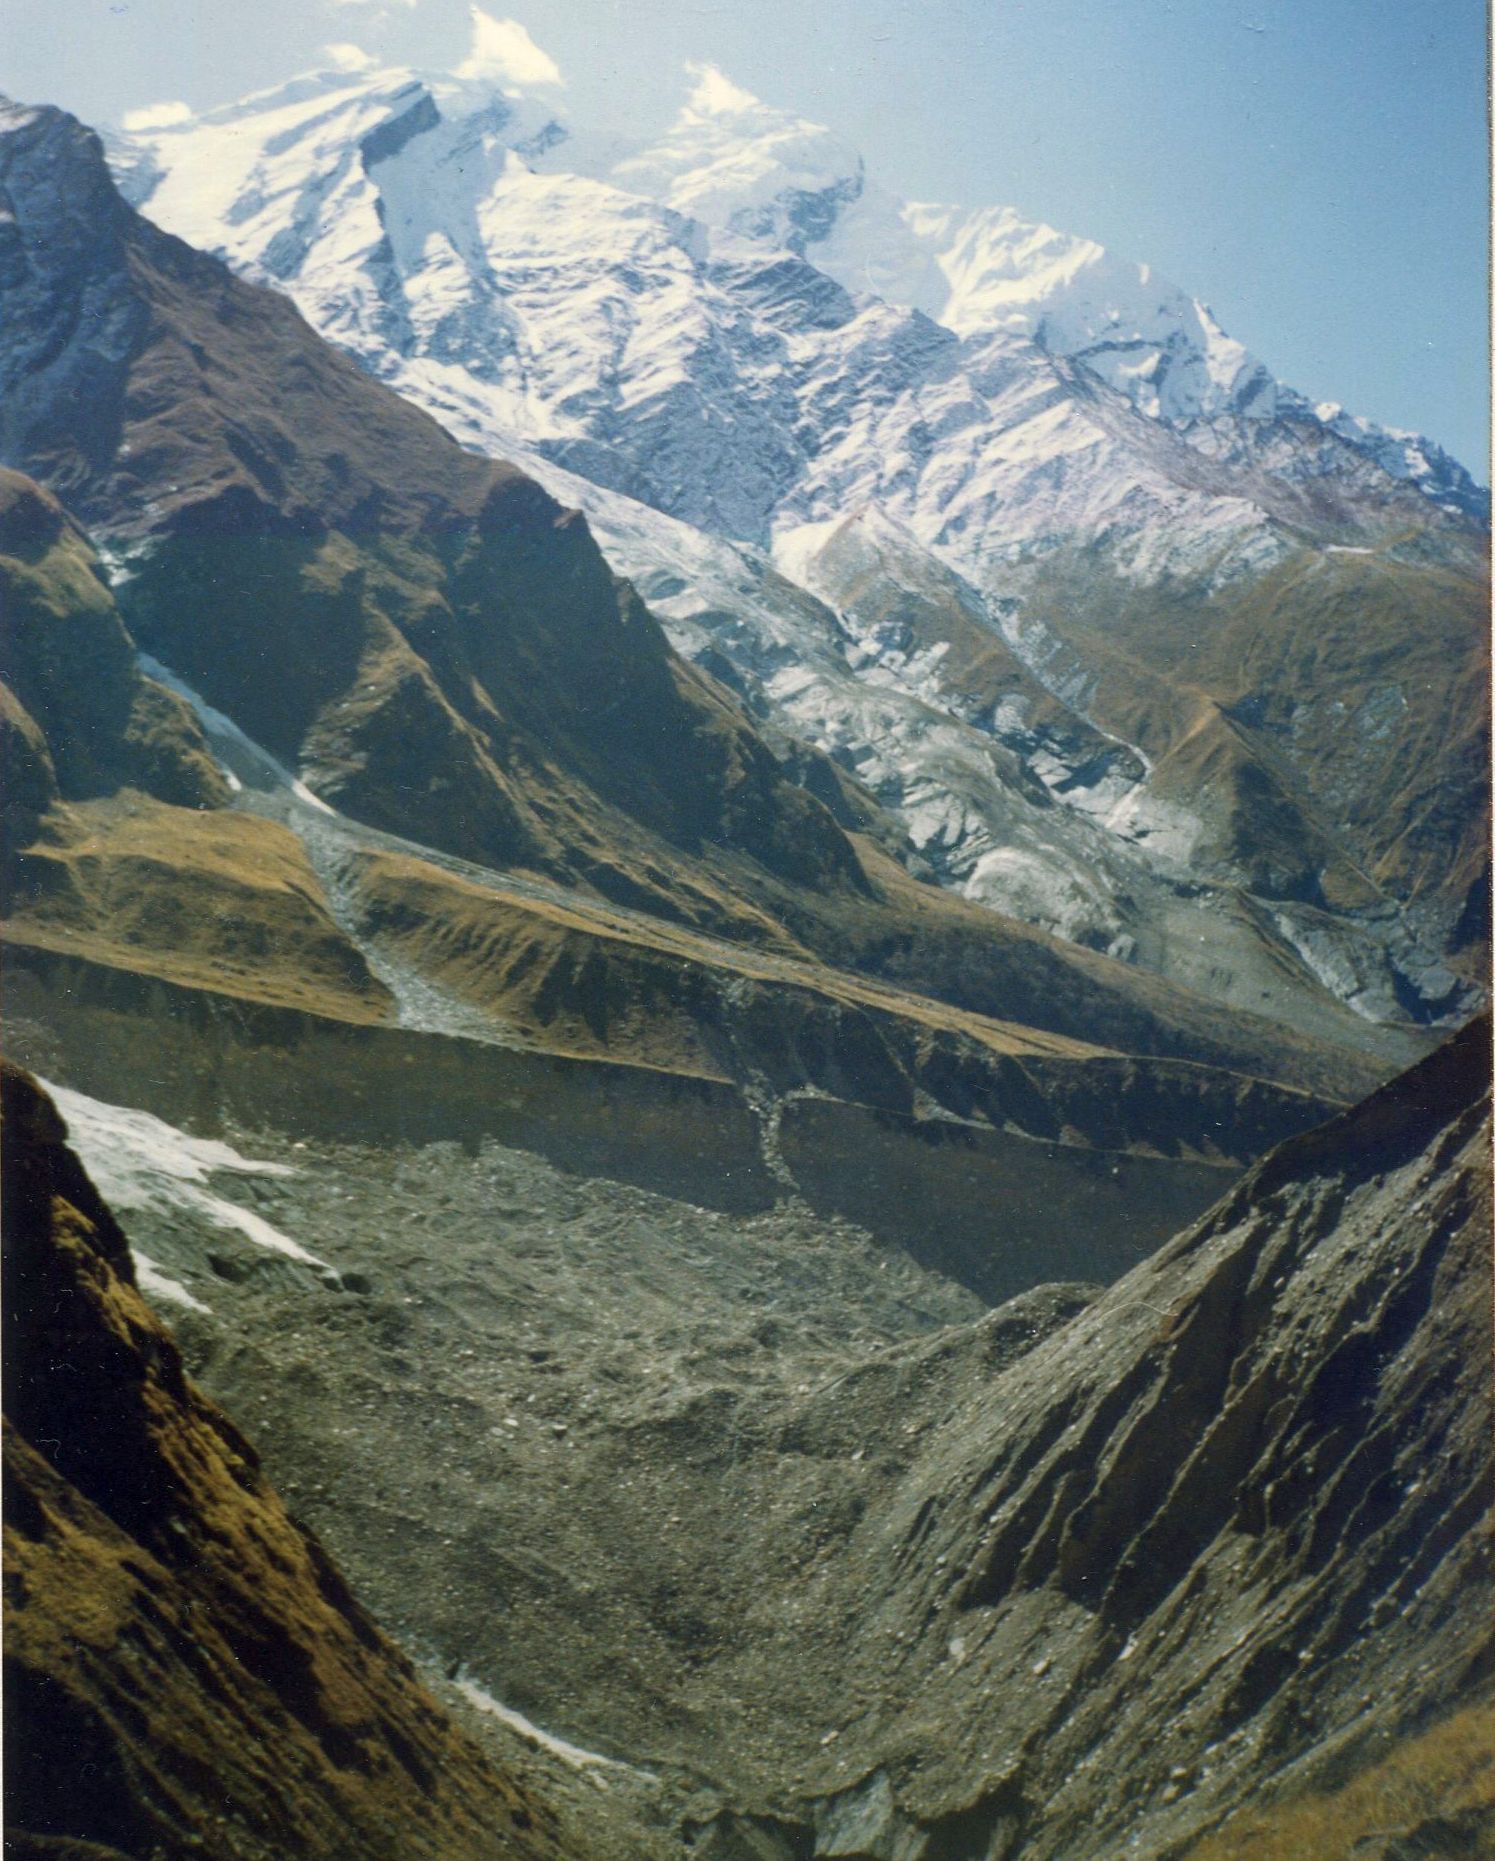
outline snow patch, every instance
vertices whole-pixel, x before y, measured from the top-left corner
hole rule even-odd
[[[254,1245],[333,1275],[334,1269],[253,1211],[238,1206],[206,1186],[217,1173],[284,1177],[295,1173],[289,1166],[246,1158],[231,1146],[218,1140],[195,1138],[145,1111],[110,1104],[43,1080],[68,1126],[69,1140],[104,1199],[118,1210],[157,1213],[186,1212],[201,1216],[220,1229],[237,1232]]]
[[[368,71],[377,68],[377,61],[354,42],[340,41],[325,44],[323,49],[335,69],[342,72],[356,73]]]
[[[131,1253],[140,1290],[150,1298],[165,1301],[193,1311],[209,1313],[212,1309],[197,1298],[180,1282],[166,1274],[150,1256],[132,1246]]]
[[[141,672],[180,696],[191,706],[213,749],[231,788],[238,793],[246,786],[259,791],[286,791],[304,804],[326,815],[336,815],[336,810],[318,797],[296,776],[244,732],[232,719],[211,705],[166,666],[148,654],[139,653],[136,661]]]
[[[479,1684],[465,1677],[459,1677],[455,1683],[458,1691],[473,1706],[498,1720],[522,1737],[536,1744],[572,1767],[585,1773],[606,1769],[634,1774],[654,1781],[653,1774],[616,1759],[580,1747],[544,1730],[515,1709],[505,1706]]]

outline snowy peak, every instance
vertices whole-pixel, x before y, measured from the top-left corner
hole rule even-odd
[[[614,166],[609,177],[618,187],[653,198],[697,220],[800,255],[851,293],[921,312],[965,340],[1004,334],[1029,338],[1051,355],[1077,363],[1152,420],[1189,432],[1226,422],[1227,431],[1200,435],[1212,458],[1256,451],[1256,433],[1282,416],[1314,419],[1308,400],[1278,383],[1260,360],[1227,333],[1206,305],[1143,265],[1004,206],[977,209],[900,201],[867,177],[861,157],[833,131],[763,102],[713,66],[691,66],[693,88],[672,127],[658,141]],[[1330,431],[1378,468],[1451,510],[1485,519],[1489,503],[1466,472],[1430,442],[1334,412]],[[1244,442],[1229,427],[1249,422]]]
[[[898,201],[866,178],[861,158],[834,132],[762,102],[713,66],[689,66],[695,85],[674,123],[658,142],[615,166],[611,179],[707,223],[792,249],[853,293],[921,311],[963,338],[1002,332],[1032,337],[1052,354],[1080,358],[1153,418],[1191,420],[1233,408],[1271,417],[1274,385],[1261,364],[1221,330],[1205,308],[1145,267],[1117,259],[1097,243],[1024,218],[1010,207],[975,209]]]
[[[616,165],[611,178],[619,187],[650,197],[692,218],[801,253],[828,235],[842,206],[860,196],[864,183],[863,165],[856,151],[832,131],[762,102],[711,65],[690,65],[693,87],[675,122],[660,140]]]
[[[502,58],[490,44],[486,55],[476,50],[454,75],[406,69],[336,70],[304,75],[277,89],[187,122],[176,122],[114,140],[110,151],[126,198],[190,243],[221,254],[257,280],[293,287],[304,311],[346,340],[356,328],[375,328],[384,342],[408,348],[417,311],[399,285],[399,276],[430,268],[441,298],[457,273],[469,297],[474,274],[486,287],[489,270],[474,212],[507,173],[551,152],[568,134],[545,95],[526,95],[507,80],[525,64],[513,48]]]
[[[559,68],[518,23],[471,7],[472,37],[466,56],[449,72],[381,66],[354,43],[328,45],[331,64],[197,117],[177,104],[131,114],[123,136],[110,137],[111,158],[125,197],[177,234],[281,281],[298,274],[311,237],[328,223],[330,208],[354,209],[348,230],[355,242],[367,228],[352,197],[358,173],[400,154],[414,138],[444,125],[462,125],[463,150],[477,158],[464,185],[467,192],[502,170],[510,150],[524,163],[540,158],[569,134],[556,109],[556,92],[565,85]]]
[[[1194,298],[1151,270],[1005,206],[973,208],[902,202],[866,176],[859,154],[831,130],[760,100],[714,66],[690,67],[690,92],[667,131],[621,160],[609,139],[574,134],[555,112],[560,68],[517,26],[476,9],[472,49],[453,73],[371,69],[356,47],[338,47],[338,66],[193,120],[167,108],[112,149],[128,197],[169,230],[290,291],[313,323],[479,443],[584,446],[568,462],[694,523],[731,508],[726,533],[752,542],[885,493],[926,544],[981,537],[999,555],[1083,525],[1166,523],[1181,536],[1182,495],[1201,535],[1287,509],[1262,473],[1298,508],[1329,480],[1353,498],[1415,492],[1444,510],[1484,520],[1489,501],[1463,469],[1427,441],[1313,405],[1280,383]],[[1127,432],[1106,397],[1143,418]],[[702,502],[702,486],[736,488]]]
[[[807,254],[814,263],[846,286],[918,308],[963,338],[1003,332],[1031,337],[1051,354],[1079,360],[1151,418],[1183,423],[1232,410],[1270,419],[1276,410],[1276,385],[1261,364],[1219,327],[1206,308],[1145,266],[1119,259],[1097,243],[1024,218],[1009,207],[972,210],[922,203],[901,204],[871,188]]]

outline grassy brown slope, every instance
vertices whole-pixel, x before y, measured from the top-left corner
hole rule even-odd
[[[1222,704],[1299,774],[1315,804],[1341,828],[1376,883],[1395,897],[1416,898],[1449,888],[1462,898],[1484,863],[1490,828],[1484,775],[1488,762],[1487,716],[1490,668],[1487,590],[1474,575],[1436,564],[1401,561],[1390,553],[1368,556],[1306,552],[1264,577],[1233,608],[1230,627],[1212,636],[1202,670]],[[1311,693],[1296,704],[1277,694]]]
[[[5,1069],[7,1846],[92,1843],[113,1856],[213,1854],[253,1861],[290,1854],[307,1857],[547,1857],[562,1853],[553,1816],[525,1790],[496,1772],[423,1691],[410,1665],[362,1611],[322,1548],[285,1511],[244,1437],[185,1377],[177,1347],[139,1296],[125,1239],[66,1144],[62,1120],[27,1075]]]
[[[17,856],[5,936],[15,948],[41,947],[193,986],[359,1022],[384,1021],[392,1011],[391,998],[329,914],[325,894],[294,834],[278,824],[242,813],[174,809],[129,790],[109,799],[60,809],[48,816],[40,837]]]
[[[1337,1789],[1298,1796],[1268,1807],[1251,1806],[1229,1819],[1221,1829],[1190,1851],[1187,1861],[1325,1861],[1478,1861],[1495,1843],[1495,1707],[1471,1706],[1400,1742]]]
[[[580,1052],[636,1053],[647,1062],[716,1072],[722,1061],[702,1045],[701,1004],[692,976],[734,978],[742,986],[812,995],[854,1010],[873,1009],[905,1017],[926,1029],[969,1033],[1007,1054],[1094,1057],[1101,1048],[1012,1023],[1001,1023],[816,962],[805,951],[751,949],[700,937],[681,927],[621,914],[581,897],[563,903],[464,880],[420,860],[389,854],[368,857],[360,877],[366,926],[432,975],[528,1038]]]
[[[544,1049],[738,1081],[782,1095],[809,1088],[837,1099],[912,1114],[922,1095],[961,1117],[1087,1146],[1217,1160],[1244,1160],[1326,1102],[1162,1057],[1131,1061],[1097,1043],[985,1015],[783,951],[748,950],[575,901],[562,903],[463,880],[417,859],[379,853],[347,875],[360,895],[361,928],[422,973],[489,1016],[505,1037]]]

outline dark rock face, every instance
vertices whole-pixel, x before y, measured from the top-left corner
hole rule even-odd
[[[93,156],[98,142],[74,120],[59,117],[46,134],[35,133],[42,116],[3,105],[7,121],[26,124],[28,190],[45,201],[50,233],[45,242],[28,237],[8,162],[0,173],[0,285],[6,300],[6,332],[0,355],[0,461],[34,458],[40,474],[66,488],[108,465],[121,441],[121,365],[141,341],[147,314],[130,289],[123,265],[123,241],[129,213]]]
[[[16,759],[16,812],[7,819],[7,844],[24,846],[53,799],[81,800],[131,785],[181,807],[221,806],[229,792],[190,710],[182,700],[137,670],[134,649],[86,537],[50,494],[18,474],[0,468],[0,597],[6,620],[0,643],[0,678],[8,692],[6,738]]]
[[[499,1775],[451,1724],[355,1600],[321,1546],[287,1515],[244,1437],[186,1378],[177,1348],[138,1294],[125,1236],[68,1147],[61,1118],[27,1074],[4,1070],[7,1845],[25,1853],[183,1856],[207,1851],[252,1861],[278,1856],[549,1856],[559,1853],[552,1816],[525,1791]]]
[[[870,1606],[924,1624],[921,1656],[856,1752],[858,1813],[893,1831],[905,1812],[924,1829],[971,1802],[975,1782],[1002,1789],[1000,1810],[979,1816],[991,1855],[1041,1857],[1105,1851],[1173,1854],[1240,1803],[1342,1781],[1436,1717],[1487,1700],[1490,1690],[1491,1341],[1489,1291],[1489,1023],[1483,1020],[1353,1111],[1271,1153],[1216,1208],[991,1385],[986,1420],[937,1442],[882,1519],[868,1565],[900,1571]],[[958,1731],[934,1757],[902,1726],[903,1699]]]

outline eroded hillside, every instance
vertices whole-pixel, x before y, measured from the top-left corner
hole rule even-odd
[[[185,1375],[178,1347],[143,1298],[123,1231],[66,1144],[66,1126],[32,1078],[7,1064],[4,1075],[5,1411],[6,1844],[15,1854],[127,1857],[211,1853],[256,1861],[274,1856],[527,1857],[640,1852],[569,1826],[533,1787],[495,1766],[432,1700],[409,1663],[362,1609],[322,1546],[285,1508],[247,1439]]]
[[[189,1141],[78,1095],[61,1094],[77,1140],[122,1202],[200,1376],[254,1424],[274,1470],[404,1642],[489,1711],[518,1712],[577,1749],[647,1772],[646,1813],[721,1856],[1181,1854],[1224,1818],[1325,1797],[1389,1762],[1412,1768],[1446,1714],[1489,1716],[1488,1040],[1479,1027],[1351,1112],[1273,1152],[1200,1221],[1112,1286],[1041,1285],[987,1311],[939,1265],[794,1203],[745,1217],[574,1174],[500,1144],[357,1148],[260,1131],[203,1156],[210,1200],[160,1161]],[[1487,1827],[1492,1777],[1470,1759],[1448,1767],[1447,1806]],[[1442,1814],[1430,1782],[1419,1815]]]

